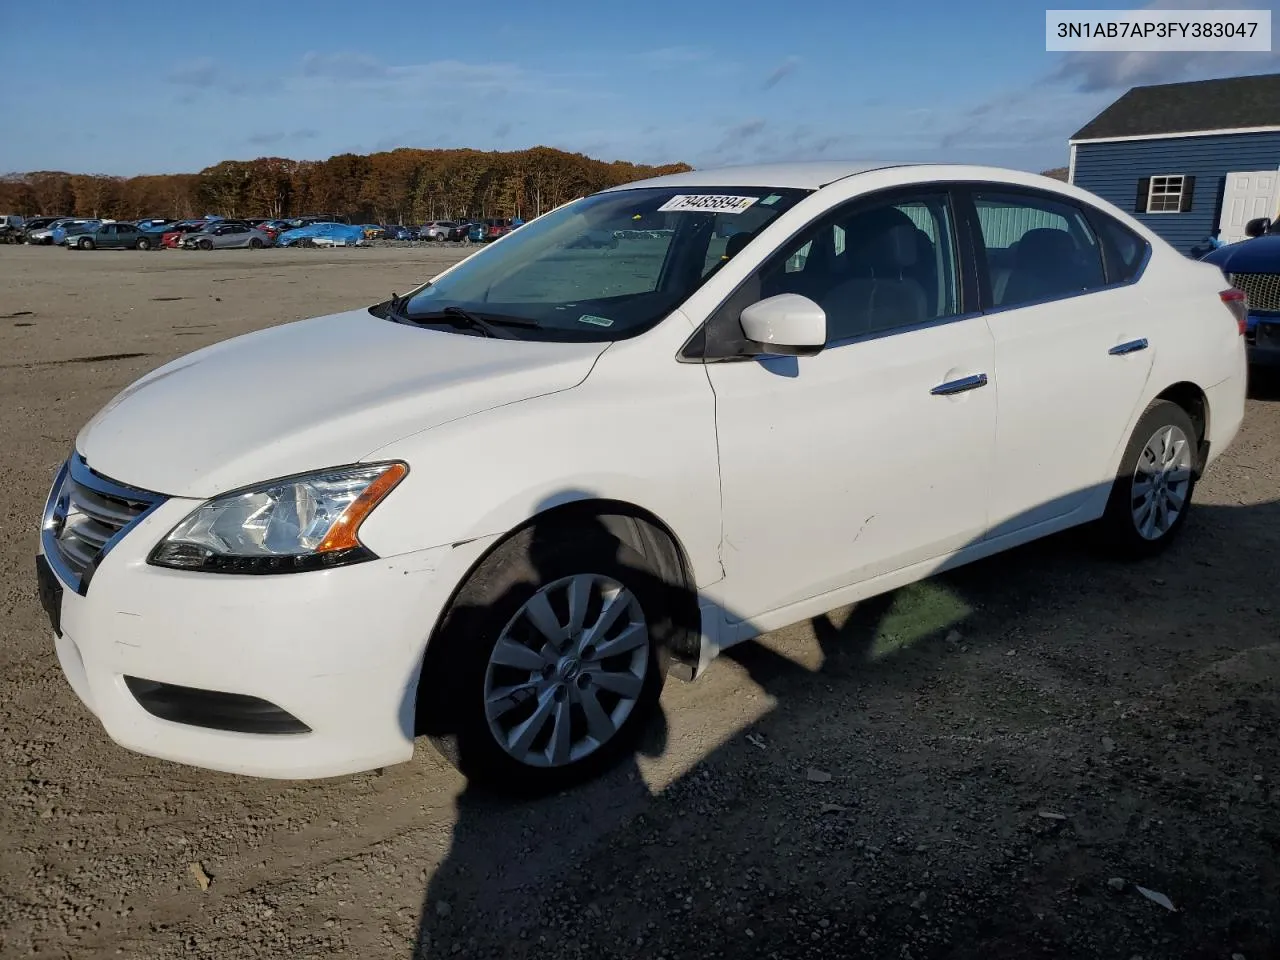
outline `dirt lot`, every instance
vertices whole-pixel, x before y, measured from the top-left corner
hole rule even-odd
[[[121,386],[177,354],[257,327],[371,302],[406,288],[457,254],[439,249],[77,254],[50,249],[0,248],[0,410],[3,642],[0,646],[0,956],[263,958],[553,957],[1220,958],[1280,957],[1280,390],[1257,386],[1242,436],[1199,486],[1197,511],[1177,547],[1158,561],[1124,567],[1100,560],[1067,535],[766,638],[721,660],[696,684],[668,683],[662,721],[635,762],[572,794],[517,806],[476,795],[424,745],[410,763],[365,775],[311,783],[264,782],[205,772],[132,755],[113,745],[63,682],[33,584],[33,547],[46,488],[80,425]],[[1167,895],[1175,912],[1143,896],[1136,885]],[[202,890],[192,864],[213,880]]]

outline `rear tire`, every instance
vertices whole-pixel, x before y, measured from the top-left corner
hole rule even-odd
[[[1186,522],[1200,470],[1198,433],[1188,413],[1178,405],[1168,400],[1156,400],[1150,404],[1137,423],[1123,456],[1104,515],[1095,527],[1103,547],[1121,558],[1134,559],[1153,556],[1165,550],[1174,540]]]
[[[260,249],[263,247],[263,243],[258,237],[252,237],[249,242],[249,247],[252,249]]]
[[[656,707],[667,667],[666,639],[672,628],[672,593],[649,558],[613,535],[599,518],[585,517],[533,525],[515,534],[479,564],[456,596],[428,648],[418,689],[418,725],[441,754],[474,782],[508,793],[537,796],[593,777],[629,753]],[[600,621],[609,595],[619,613],[610,626],[593,636],[590,628]],[[554,640],[533,624],[536,618],[543,626],[564,627],[565,635]],[[520,736],[521,726],[539,728],[523,743]],[[577,596],[579,628],[574,630],[573,596]],[[606,647],[621,651],[602,655]]]

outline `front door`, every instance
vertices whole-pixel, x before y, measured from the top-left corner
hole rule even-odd
[[[758,615],[948,553],[980,538],[986,523],[988,472],[995,432],[994,347],[983,317],[963,317],[953,206],[942,189],[859,200],[828,213],[767,262],[748,283],[749,299],[797,292],[819,303],[827,313],[828,345],[817,356],[714,363],[706,367],[714,391],[722,481],[724,601],[734,621]],[[744,303],[736,294],[710,323],[736,323]]]
[[[1244,227],[1252,219],[1263,217],[1277,218],[1280,213],[1280,171],[1231,172],[1226,176],[1218,238],[1224,243],[1231,243],[1246,239]]]

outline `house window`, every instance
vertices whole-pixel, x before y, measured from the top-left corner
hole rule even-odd
[[[1153,213],[1174,213],[1181,212],[1183,208],[1183,198],[1186,178],[1181,175],[1164,175],[1162,176],[1152,176],[1149,183],[1146,212]]]

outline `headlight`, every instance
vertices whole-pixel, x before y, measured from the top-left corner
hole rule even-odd
[[[174,528],[150,554],[149,563],[170,568],[241,574],[287,573],[333,567],[377,558],[356,536],[363,520],[408,472],[406,464],[394,462],[342,468],[285,478],[219,496],[196,509]]]

